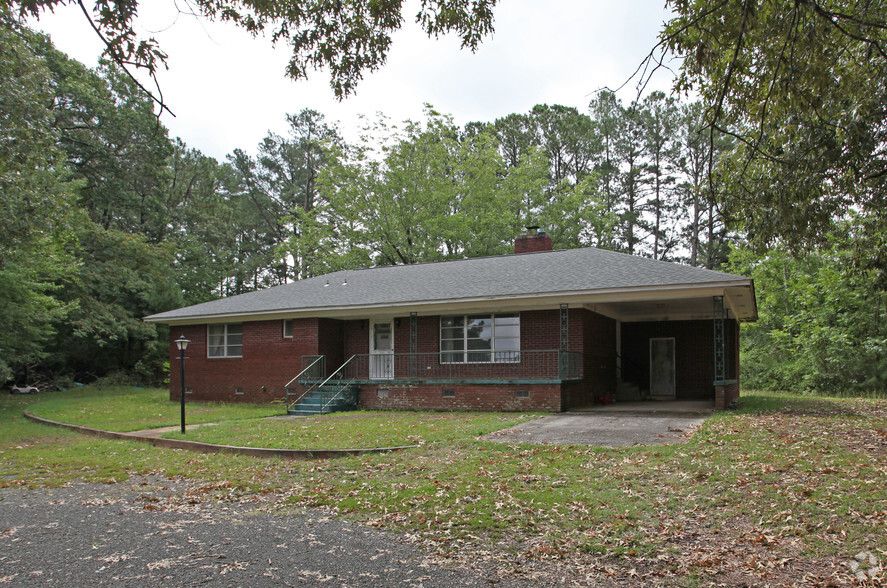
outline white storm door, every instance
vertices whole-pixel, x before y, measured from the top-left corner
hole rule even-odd
[[[650,396],[661,398],[675,398],[676,394],[675,379],[675,338],[652,338],[650,342]]]
[[[373,322],[370,331],[370,379],[392,379],[394,376],[394,355],[393,326],[391,321],[386,321],[382,322]]]

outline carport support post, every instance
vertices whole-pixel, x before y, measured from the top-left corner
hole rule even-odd
[[[417,353],[418,349],[418,337],[417,314],[416,312],[410,312],[409,319],[410,317],[410,377],[415,379],[418,375]]]
[[[726,406],[725,390],[726,382],[725,355],[724,296],[713,296],[713,332],[714,364],[715,410],[724,410]]]
[[[567,377],[569,366],[569,359],[568,355],[569,347],[569,309],[568,304],[560,304],[559,310],[560,336],[560,341],[558,354],[559,358],[559,378],[563,378]]]
[[[713,332],[714,354],[714,373],[715,385],[723,385],[726,378],[725,361],[725,350],[724,301],[723,296],[713,296]]]

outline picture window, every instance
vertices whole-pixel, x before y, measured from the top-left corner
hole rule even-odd
[[[440,338],[441,363],[520,363],[520,318],[518,313],[509,314],[466,315],[441,317]]]

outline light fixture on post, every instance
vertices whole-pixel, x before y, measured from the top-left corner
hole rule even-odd
[[[179,339],[175,340],[176,345],[180,353],[180,366],[181,388],[180,392],[181,410],[181,433],[185,435],[185,352],[190,342],[189,340],[185,339],[184,335],[182,334]]]

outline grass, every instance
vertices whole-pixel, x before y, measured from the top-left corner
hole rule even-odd
[[[29,410],[33,415],[56,421],[112,431],[125,432],[179,425],[181,421],[180,404],[169,400],[169,392],[164,389],[150,389],[117,386],[99,389],[87,387],[77,388],[63,392],[52,392],[38,397]],[[261,418],[285,413],[284,405],[259,405],[187,402],[186,409],[186,424],[196,424]]]
[[[189,430],[184,436],[179,432],[167,433],[164,437],[238,446],[301,449],[350,449],[420,445],[483,435],[535,418],[540,415],[489,413],[407,413],[359,411],[351,413],[338,413],[311,418],[249,419],[225,422],[215,426]]]
[[[320,439],[372,443],[411,435],[426,443],[418,449],[321,461],[289,462],[164,450],[131,442],[98,440],[24,420],[20,415],[24,408],[56,420],[145,428],[130,408],[84,416],[86,405],[107,406],[108,394],[87,389],[70,396],[6,397],[0,403],[0,486],[43,486],[82,480],[111,482],[146,473],[184,476],[211,490],[230,500],[271,493],[278,508],[321,508],[401,533],[456,561],[483,561],[513,570],[561,564],[592,577],[635,578],[638,584],[821,584],[850,581],[843,562],[865,550],[887,561],[887,400],[843,399],[744,392],[739,410],[720,413],[708,420],[686,444],[668,446],[601,448],[575,446],[501,444],[476,440],[474,435],[502,426],[523,415],[404,415],[371,413],[287,421],[255,420],[257,407],[237,407],[224,425],[189,430],[188,436],[229,432],[245,442],[264,438],[304,445]],[[176,403],[156,411],[177,414]]]

